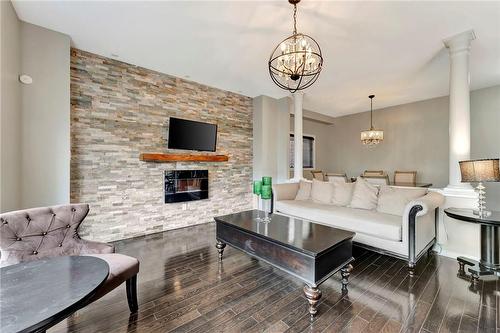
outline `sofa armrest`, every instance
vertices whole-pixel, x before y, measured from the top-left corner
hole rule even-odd
[[[273,193],[274,199],[275,201],[284,200],[294,200],[297,194],[299,187],[299,183],[283,183],[281,184],[274,184],[273,187]]]
[[[404,214],[405,216],[409,215],[412,209],[417,210],[416,216],[422,216],[428,213],[433,211],[444,203],[444,196],[437,192],[430,191],[425,195],[421,197],[411,201],[406,205]],[[413,208],[418,207],[418,210]]]
[[[408,247],[408,263],[411,275],[418,259],[420,252],[427,247],[428,242],[432,242],[432,239],[435,239],[435,210],[444,203],[444,196],[439,193],[430,191],[425,195],[417,199],[413,200],[406,205],[403,217],[403,237],[407,237]],[[419,217],[419,222],[417,222],[417,217]]]

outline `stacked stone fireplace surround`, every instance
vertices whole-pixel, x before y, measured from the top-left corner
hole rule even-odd
[[[110,241],[139,236],[211,221],[214,216],[251,208],[252,146],[252,100],[248,97],[196,83],[72,48],[71,53],[71,202],[90,203],[90,212],[80,232],[86,238],[102,241]],[[217,152],[213,154],[228,154],[229,162],[197,162],[155,163],[139,161],[139,154],[146,152],[167,152],[168,120],[170,116],[218,124]],[[164,204],[164,169],[209,169],[209,199],[189,202],[186,209],[183,203]]]

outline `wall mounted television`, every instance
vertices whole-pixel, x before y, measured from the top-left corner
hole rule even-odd
[[[168,149],[177,149],[201,151],[209,151],[214,152],[216,151],[217,131],[217,125],[202,122],[170,117],[169,123],[168,144]]]

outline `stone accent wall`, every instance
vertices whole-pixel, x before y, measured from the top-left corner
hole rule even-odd
[[[212,221],[214,216],[251,208],[252,146],[252,100],[248,97],[210,87],[72,48],[71,55],[71,201],[90,203],[90,212],[81,229],[82,236],[92,240],[109,241],[138,236]],[[141,162],[138,155],[142,152],[167,152],[168,122],[170,116],[218,124],[217,154],[229,154],[229,161],[218,163],[159,163]],[[209,169],[209,199],[189,202],[187,210],[183,210],[183,203],[164,204],[163,173],[167,169]]]

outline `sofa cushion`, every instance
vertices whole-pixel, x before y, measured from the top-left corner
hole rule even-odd
[[[321,181],[314,179],[313,178],[311,193],[311,199],[315,202],[327,204],[331,203],[333,190],[333,186],[332,183]]]
[[[333,186],[332,199],[331,203],[338,206],[347,206],[351,202],[353,190],[354,190],[355,183],[349,183],[337,181],[333,182]]]
[[[381,213],[375,211],[359,209],[322,204],[311,201],[282,200],[275,203],[275,208],[277,212],[287,215],[293,216],[338,228],[372,236],[393,241],[402,241],[402,218],[399,216]]]
[[[379,192],[377,207],[377,212],[395,215],[402,216],[404,212],[406,206],[409,202],[425,195],[429,191],[425,188],[411,187],[405,187],[381,186]]]
[[[378,194],[379,188],[369,183],[364,179],[362,177],[358,177],[355,183],[351,201],[350,203],[350,207],[354,208],[371,210],[375,210],[377,207]]]
[[[306,200],[310,199],[311,195],[312,182],[310,181],[308,181],[300,180],[299,184],[299,188],[296,195],[295,200]]]

